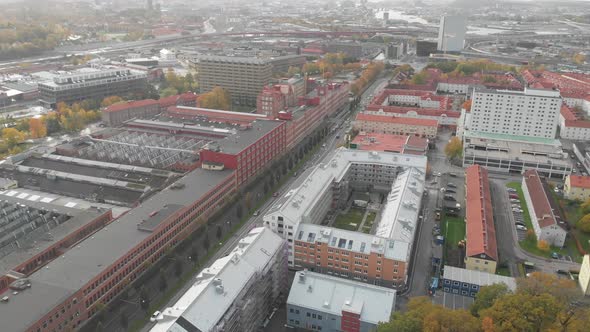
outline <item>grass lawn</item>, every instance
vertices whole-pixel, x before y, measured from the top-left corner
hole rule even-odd
[[[348,213],[344,214],[339,214],[336,218],[332,226],[336,228],[348,230],[353,231],[357,230],[362,220],[365,211],[359,209],[351,208]]]
[[[445,238],[445,242],[447,246],[457,246],[458,242],[465,239],[466,229],[465,223],[462,218],[458,217],[445,216],[444,225],[444,229],[440,232]]]
[[[590,252],[590,234],[582,232],[577,229],[573,229],[578,220],[583,217],[583,212],[580,206],[582,203],[566,200],[568,199],[560,199],[560,204],[564,212],[566,221],[569,223],[572,228],[570,232],[574,234],[579,241],[581,245],[586,252]],[[581,257],[577,248],[576,242],[572,239],[567,241],[567,246],[571,252],[578,254],[575,258],[577,261],[581,261]]]
[[[511,276],[510,271],[508,267],[504,267],[502,268],[497,268],[496,273],[497,275],[506,276],[510,277]]]
[[[549,251],[543,251],[537,247],[537,241],[536,236],[534,233],[532,236],[528,236],[523,240],[518,242],[522,249],[534,255],[535,255],[547,258],[551,258],[551,253],[555,252],[559,253],[563,255],[570,255],[570,251],[567,248],[572,240],[567,239],[566,243],[566,247],[562,249],[562,248],[551,247]],[[521,187],[521,183],[517,182],[511,182],[506,185],[510,188],[516,189],[517,193],[519,197],[521,209],[523,210],[523,219],[526,226],[529,231],[534,229],[531,221],[528,207]],[[573,243],[574,248],[576,243]],[[575,256],[571,258],[578,258]],[[577,250],[573,253],[577,253]]]

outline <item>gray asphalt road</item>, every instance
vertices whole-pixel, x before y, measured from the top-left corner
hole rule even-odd
[[[490,179],[490,184],[496,231],[496,237],[501,261],[507,261],[512,275],[518,277],[519,275],[516,265],[518,262],[527,261],[534,263],[537,270],[547,273],[554,273],[559,269],[567,270],[580,268],[580,264],[563,260],[547,259],[531,255],[521,249],[518,243],[518,237],[510,207],[509,197],[506,193],[506,183],[514,179],[501,180],[503,179]]]

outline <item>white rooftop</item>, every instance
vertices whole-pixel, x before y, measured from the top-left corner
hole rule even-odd
[[[395,240],[409,242],[413,241],[419,214],[420,204],[424,189],[424,183],[425,175],[424,171],[413,168],[409,168],[398,175],[386,199],[377,228],[376,235]]]
[[[197,276],[194,284],[173,306],[163,310],[151,332],[184,332],[196,330],[204,332],[211,331],[224,315],[248,283],[256,274],[264,269],[278,250],[282,250],[283,240],[271,231],[263,227],[252,229],[248,235],[240,240],[236,248],[228,255],[215,261],[211,266],[205,269]],[[182,326],[190,326],[190,330]]]
[[[486,272],[471,270],[445,265],[443,279],[451,280],[455,281],[464,282],[477,285],[482,286],[490,285],[498,283],[503,283],[507,285],[509,289],[513,291],[516,290],[516,283],[514,278],[492,274]]]
[[[303,181],[298,183],[282,197],[276,201],[267,214],[268,215],[279,212],[283,216],[285,220],[295,225],[305,221],[308,213],[316,202],[316,198],[321,197],[324,192],[331,189],[330,184],[334,181],[339,181],[345,176],[349,168],[353,164],[370,164],[392,166],[398,166],[404,168],[414,167],[419,169],[423,172],[426,168],[427,158],[424,156],[402,154],[389,152],[363,151],[338,148],[330,158],[325,159],[330,161],[321,164],[311,171],[309,175]]]
[[[388,321],[395,306],[395,290],[355,281],[307,271],[297,271],[289,293],[287,304],[306,308],[335,315],[341,316],[343,311],[359,314],[361,321],[375,324]]]

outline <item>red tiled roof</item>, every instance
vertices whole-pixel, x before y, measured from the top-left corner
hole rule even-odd
[[[582,188],[590,188],[590,176],[570,175],[570,185],[571,187]]]
[[[578,118],[573,112],[566,104],[562,104],[560,111],[561,114],[565,120],[578,120]]]
[[[438,122],[436,120],[426,119],[413,118],[401,117],[396,117],[380,115],[374,115],[362,113],[359,113],[356,118],[357,121],[382,122],[410,125],[427,126],[434,127],[438,126]]]
[[[540,228],[549,227],[547,226],[557,225],[549,199],[541,180],[536,170],[528,170],[524,172],[524,181],[530,197],[533,206],[528,208],[533,208]]]
[[[493,218],[493,214],[487,170],[479,165],[474,165],[466,168],[466,235],[467,241],[466,255],[472,257],[484,254],[494,260],[498,260],[496,237]]]
[[[566,120],[565,123],[565,127],[586,128],[590,128],[590,121],[586,120]]]
[[[193,93],[187,92],[187,93],[165,97],[158,100],[160,107],[165,108],[177,105],[178,101],[184,101],[182,102],[190,101],[194,101],[195,103],[196,104],[192,106],[196,106],[197,95]]]
[[[117,112],[135,108],[151,106],[152,105],[157,105],[158,101],[151,99],[145,99],[143,100],[134,101],[128,102],[123,102],[114,104],[109,106],[104,109],[104,112]]]

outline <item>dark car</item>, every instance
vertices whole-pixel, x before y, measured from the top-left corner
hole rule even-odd
[[[447,188],[446,191],[448,193],[456,193],[456,191],[455,190],[451,188]]]
[[[457,188],[457,186],[455,184],[451,183],[447,183],[447,187],[453,188]]]
[[[556,271],[558,273],[556,274],[565,275],[569,275],[569,272],[565,270],[560,269]]]
[[[444,200],[451,201],[456,201],[456,198],[453,196],[449,195],[445,195],[444,198]]]

